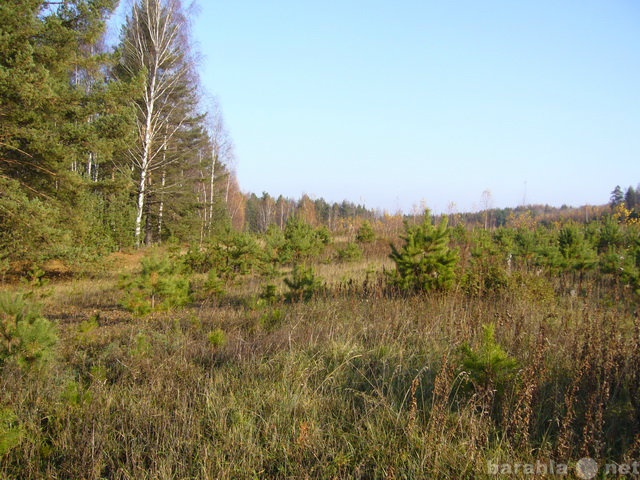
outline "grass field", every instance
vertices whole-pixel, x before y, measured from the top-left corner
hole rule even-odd
[[[145,252],[115,255],[91,277],[4,286],[10,292],[30,290],[29,302],[42,304],[42,314],[55,325],[58,338],[51,361],[35,369],[7,360],[2,365],[0,396],[0,474],[1,478],[213,478],[491,478],[500,470],[512,478],[531,478],[525,467],[566,463],[570,478],[577,473],[576,462],[583,457],[620,464],[640,459],[640,324],[635,293],[627,286],[593,272],[549,274],[534,268],[509,268],[498,288],[475,292],[458,282],[448,291],[413,294],[393,293],[386,286],[382,270],[393,268],[383,248],[372,248],[363,258],[350,263],[322,260],[314,266],[325,283],[309,301],[284,301],[282,275],[271,278],[249,273],[225,282],[223,295],[208,295],[205,274],[190,274],[193,297],[188,304],[137,316],[123,307],[122,271],[136,275]],[[267,283],[275,284],[276,294],[272,299],[259,298]]]

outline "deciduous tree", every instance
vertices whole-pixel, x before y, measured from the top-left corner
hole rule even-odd
[[[141,75],[144,79],[141,95],[136,103],[137,111],[138,141],[131,151],[131,160],[136,174],[137,192],[135,231],[136,244],[140,245],[142,238],[143,217],[150,214],[150,194],[151,176],[155,174],[160,178],[160,187],[166,187],[167,167],[181,159],[179,155],[168,155],[169,144],[175,143],[177,138],[196,123],[198,101],[196,76],[190,50],[188,23],[180,0],[138,0],[134,4],[124,30],[122,45],[122,77],[134,78]],[[150,222],[146,222],[146,242],[149,238]],[[178,153],[178,148],[172,151]]]

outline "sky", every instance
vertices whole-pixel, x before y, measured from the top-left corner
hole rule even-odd
[[[237,178],[243,191],[299,198],[303,193],[332,202],[346,200],[394,213],[426,205],[436,212],[477,210],[483,207],[482,193],[490,190],[493,207],[514,207],[522,204],[579,205],[607,203],[612,188],[640,183],[640,3],[636,0],[508,0],[408,1],[347,0],[301,1],[199,0],[199,14],[193,17],[192,38],[200,55],[199,72],[206,95],[218,98],[235,147]]]

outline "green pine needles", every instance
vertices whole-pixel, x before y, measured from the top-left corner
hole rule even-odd
[[[478,391],[485,392],[492,389],[496,389],[500,393],[504,387],[514,376],[518,367],[516,359],[510,356],[495,339],[495,324],[483,324],[482,340],[479,346],[475,350],[465,343],[461,349],[463,366],[469,374],[471,382]]]
[[[561,257],[561,266],[567,270],[575,270],[580,271],[589,269],[595,266],[597,262],[597,253],[592,247],[584,238],[583,234],[577,226],[573,225],[566,225],[558,232],[558,246]]]
[[[443,217],[438,226],[432,225],[430,212],[426,209],[423,223],[418,225],[410,225],[405,222],[405,235],[401,237],[405,242],[400,251],[392,244],[390,258],[396,263],[396,270],[389,275],[392,283],[403,291],[412,292],[422,292],[436,290],[446,290],[452,286],[455,275],[455,269],[458,259],[457,252],[449,247],[450,230],[447,225],[447,218]]]
[[[369,221],[364,221],[358,230],[356,236],[356,242],[361,243],[371,243],[375,241],[376,236],[372,226]]]
[[[25,301],[24,297],[20,294],[13,296],[6,292],[0,292],[0,364],[10,360],[16,361],[21,368],[37,368],[46,364],[53,354],[53,348],[57,341],[57,337],[54,326],[51,322],[41,316],[35,306]]]
[[[284,279],[284,283],[289,289],[286,295],[286,299],[290,301],[298,301],[302,300],[307,301],[311,299],[317,293],[322,289],[322,280],[317,277],[312,267],[306,267],[302,265],[296,265],[292,272],[292,277]]]
[[[0,456],[5,454],[20,443],[24,433],[18,422],[18,418],[10,408],[0,408]]]
[[[191,300],[191,291],[189,279],[183,272],[183,266],[166,258],[147,257],[141,260],[142,269],[139,274],[123,276],[120,281],[119,287],[127,292],[123,301],[123,306],[135,314],[144,315],[156,310],[168,310],[172,308],[186,306]]]

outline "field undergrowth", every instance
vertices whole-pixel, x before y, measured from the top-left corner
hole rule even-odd
[[[390,267],[385,255],[372,254],[349,263],[315,263],[326,283],[305,301],[285,296],[281,276],[263,277],[250,272],[223,283],[224,293],[210,293],[211,275],[190,273],[191,297],[186,304],[136,313],[123,307],[132,287],[123,287],[123,269],[137,277],[143,255],[123,256],[93,277],[5,287],[12,294],[29,289],[28,302],[42,304],[42,315],[55,325],[57,340],[51,360],[31,366],[10,359],[3,362],[0,393],[0,477],[11,478],[492,478],[491,465],[566,463],[572,477],[578,460],[587,456],[599,462],[629,463],[640,458],[640,329],[635,292],[626,284],[593,271],[550,273],[523,265],[484,272],[478,289],[468,276],[472,256],[467,257],[467,278],[448,289],[406,294],[390,289],[382,270]],[[530,478],[523,470],[509,477]],[[163,249],[153,255],[171,255]]]

